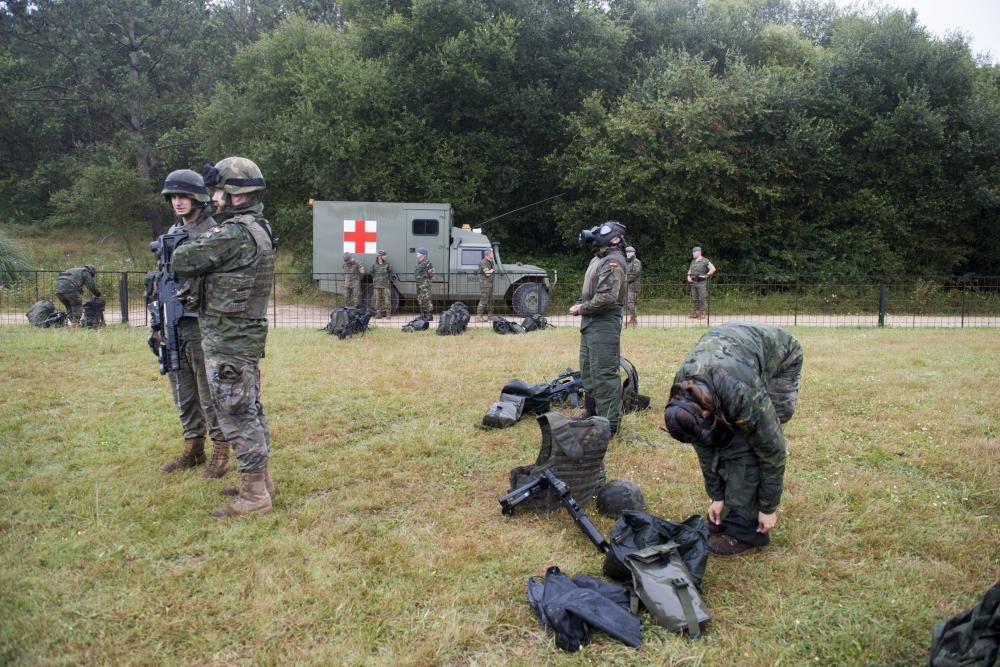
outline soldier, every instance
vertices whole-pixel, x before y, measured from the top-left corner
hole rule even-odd
[[[728,323],[707,331],[687,356],[676,373],[665,412],[666,428],[674,439],[694,445],[704,478],[706,490],[712,501],[707,512],[711,530],[717,534],[709,544],[710,552],[720,556],[736,555],[769,544],[769,534],[776,524],[786,462],[786,445],[781,426],[794,415],[804,356],[798,341],[786,331],[777,327],[750,323]]]
[[[225,206],[220,217],[225,218],[207,233],[182,245],[174,253],[171,268],[181,276],[202,278],[199,318],[207,371],[219,424],[234,452],[241,479],[238,489],[228,489],[223,493],[238,495],[231,505],[215,510],[212,515],[218,518],[270,511],[274,489],[268,469],[270,441],[268,425],[260,399],[259,361],[264,352],[268,328],[266,312],[274,274],[275,242],[269,223],[264,219],[261,197],[265,184],[261,171],[253,161],[241,157],[230,157],[204,169],[206,185],[225,191]]]
[[[433,321],[432,289],[432,282],[434,275],[433,266],[428,259],[428,250],[423,247],[416,248],[416,256],[418,261],[415,271],[415,277],[418,303],[422,318],[428,322]]]
[[[101,297],[101,292],[97,289],[94,279],[97,269],[92,265],[68,269],[60,273],[55,281],[54,290],[58,299],[62,302],[67,311],[68,319],[71,327],[79,327],[82,313],[82,293],[85,286],[94,297]]]
[[[488,249],[482,252],[482,258],[479,264],[479,279],[480,299],[477,306],[477,311],[480,321],[492,321],[493,317],[493,277],[495,270],[495,266],[492,249]]]
[[[351,253],[345,252],[344,257],[343,271],[345,275],[344,282],[344,287],[345,305],[348,307],[356,307],[361,300],[361,283],[362,277],[365,273],[364,267],[355,259]]]
[[[636,302],[641,282],[642,264],[640,260],[636,257],[636,249],[629,245],[626,249],[627,265],[626,276],[627,274],[627,288],[626,307],[629,318],[627,326],[635,327],[638,325],[636,307]]]
[[[160,467],[161,472],[169,473],[179,469],[195,467],[205,461],[204,444],[206,433],[210,435],[213,447],[211,461],[200,477],[207,479],[223,477],[228,470],[229,446],[219,426],[206,371],[197,311],[186,308],[177,328],[177,332],[181,353],[180,367],[168,375],[172,392],[183,429],[184,450],[178,457]],[[189,240],[207,232],[215,226],[208,191],[201,175],[191,170],[185,169],[172,172],[166,178],[162,192],[177,218],[175,224],[168,230],[168,234],[186,233]],[[183,291],[196,296],[200,291],[201,279],[191,278]],[[156,281],[150,282],[148,299],[178,298],[175,295],[156,294]],[[152,343],[159,347],[159,332],[154,329]],[[158,271],[166,271],[169,267],[159,266]],[[180,241],[178,247],[188,241]]]
[[[688,319],[704,319],[707,314],[707,279],[715,273],[716,269],[710,260],[702,256],[702,249],[696,245],[692,250],[693,258],[687,273],[687,282],[692,283],[692,296],[694,304],[694,312]]]
[[[388,318],[392,310],[391,293],[392,282],[398,279],[390,263],[386,262],[386,250],[379,250],[370,271],[372,278],[373,286],[374,308],[376,312],[376,318]]]
[[[593,246],[597,252],[589,265],[584,278],[580,300],[568,310],[572,316],[582,316],[580,354],[581,378],[586,398],[586,409],[584,416],[601,416],[609,419],[612,435],[618,431],[622,405],[622,385],[619,373],[622,320],[622,309],[625,302],[627,287],[624,256],[621,249],[625,227],[617,221],[608,221],[602,225],[579,233],[580,244]]]

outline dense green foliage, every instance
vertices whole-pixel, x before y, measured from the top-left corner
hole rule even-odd
[[[32,268],[31,256],[29,252],[24,246],[13,239],[2,229],[0,229],[0,286],[11,284],[18,281],[21,272]]]
[[[723,271],[785,278],[800,274],[833,278],[1000,272],[1000,69],[975,58],[961,38],[932,39],[915,16],[897,11],[862,14],[814,0],[616,0],[608,2],[549,0],[269,0],[261,2],[110,0],[94,12],[75,2],[0,2],[0,80],[10,93],[0,117],[0,219],[57,224],[103,220],[158,228],[169,211],[149,196],[168,171],[239,153],[258,161],[268,181],[268,215],[305,266],[310,259],[311,215],[307,198],[453,202],[461,222],[477,223],[562,192],[563,198],[490,223],[485,229],[508,248],[505,256],[563,254],[580,228],[611,217],[624,221],[649,270],[676,270],[698,242]],[[87,200],[101,177],[107,180],[118,210]]]

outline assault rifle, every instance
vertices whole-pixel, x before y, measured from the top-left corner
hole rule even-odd
[[[182,231],[162,235],[155,241],[150,244],[150,249],[157,257],[159,269],[156,278],[157,298],[149,303],[150,321],[151,326],[158,334],[158,346],[155,351],[159,360],[159,369],[161,375],[180,369],[181,363],[181,352],[178,328],[180,320],[186,312],[178,294],[185,285],[169,268],[173,253],[177,246],[188,238],[188,234]]]
[[[503,515],[513,515],[518,505],[537,493],[551,487],[558,494],[563,505],[581,530],[602,553],[607,553],[610,549],[609,544],[602,534],[593,524],[570,493],[569,487],[552,472],[550,468],[545,468],[541,473],[533,477],[526,483],[520,487],[512,490],[499,499]]]

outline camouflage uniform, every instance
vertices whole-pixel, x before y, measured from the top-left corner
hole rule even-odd
[[[620,247],[615,245],[593,257],[589,265],[583,283],[579,312],[582,317],[580,355],[581,378],[589,410],[598,416],[608,418],[612,433],[617,432],[622,408],[622,386],[619,371],[620,344],[622,324],[622,308],[625,302],[627,287],[625,268],[625,258]]]
[[[95,284],[94,277],[96,273],[94,267],[89,266],[72,268],[60,273],[55,281],[54,290],[57,297],[67,310],[68,320],[74,325],[79,325],[82,313],[82,302],[81,297],[84,286],[96,297],[101,295]]]
[[[380,262],[376,260],[371,267],[370,272],[372,277],[373,289],[374,308],[378,316],[388,316],[392,310],[391,293],[392,281],[395,277],[395,273],[390,263],[387,261]]]
[[[427,319],[431,319],[433,315],[432,294],[433,266],[427,257],[425,257],[417,263],[415,270],[415,277],[418,303],[421,314]]]
[[[710,269],[711,262],[703,256],[697,259],[693,259],[689,267],[688,274],[692,279],[691,288],[692,292],[693,306],[696,314],[704,315],[707,311],[707,276]]]
[[[632,321],[635,326],[637,317],[636,306],[636,302],[641,283],[642,263],[637,257],[633,256],[632,258],[627,259],[627,287],[626,308],[628,316]]]
[[[797,340],[782,328],[750,323],[728,323],[709,330],[685,358],[675,376],[674,383],[690,379],[699,381],[717,398],[721,418],[734,428],[735,436],[730,445],[720,448],[698,442],[694,445],[704,477],[706,491],[713,501],[724,500],[723,533],[747,543],[762,547],[769,542],[768,535],[756,533],[758,512],[770,514],[777,510],[782,493],[786,456],[786,445],[781,426],[794,415],[803,362],[802,350]]]
[[[175,251],[171,268],[180,276],[203,278],[199,319],[206,365],[220,427],[233,448],[240,474],[265,471],[269,456],[270,440],[267,421],[260,400],[259,360],[264,354],[268,324],[266,312],[273,280],[275,256],[270,226],[262,216],[263,204],[258,204],[239,209],[227,209],[226,214],[231,216],[205,234],[184,244]]]
[[[491,320],[493,316],[493,279],[495,268],[495,264],[493,260],[484,256],[479,264],[479,284],[480,298],[477,307],[477,315],[482,316],[486,315]]]
[[[188,311],[187,306],[178,326],[178,336],[182,357],[180,368],[168,375],[173,396],[179,415],[185,440],[204,439],[206,432],[215,443],[225,444],[225,438],[219,426],[207,377],[197,312]],[[181,242],[178,247],[207,232],[216,225],[211,213],[211,206],[206,206],[196,220],[186,225],[180,221],[168,230],[168,234],[183,232],[188,233],[188,241]],[[200,279],[189,279],[188,284],[189,293],[198,294]],[[158,299],[154,281],[151,296]],[[162,271],[168,267],[157,267]]]
[[[344,282],[344,290],[345,306],[350,307],[357,306],[361,300],[361,278],[365,272],[363,267],[357,260],[352,257],[348,259],[346,256],[342,268],[345,275]]]

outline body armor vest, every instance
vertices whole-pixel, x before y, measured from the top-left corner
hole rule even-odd
[[[271,236],[265,226],[268,222],[251,215],[237,215],[224,223],[240,225],[252,236],[256,244],[256,253],[243,265],[224,272],[206,274],[202,313],[229,318],[256,319],[265,319],[273,281],[275,257]]]

